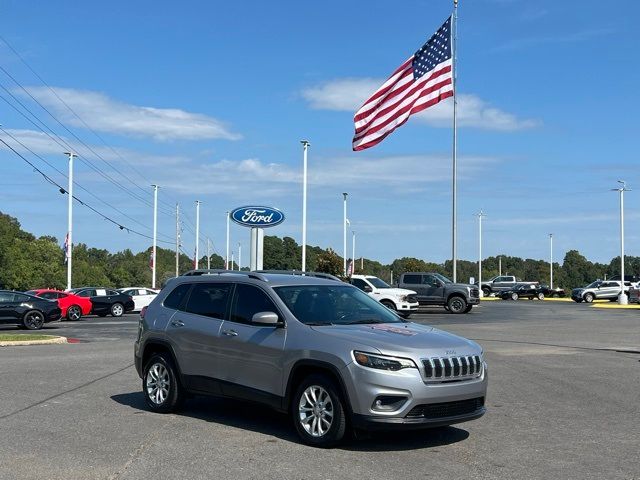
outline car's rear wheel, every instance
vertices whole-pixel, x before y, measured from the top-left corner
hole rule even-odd
[[[67,320],[71,321],[75,321],[80,320],[82,316],[82,312],[80,307],[76,305],[71,305],[67,310],[66,316]]]
[[[330,379],[323,375],[313,374],[308,377],[300,384],[292,401],[291,410],[296,430],[303,442],[309,445],[320,447],[331,447],[340,442],[346,433],[346,417],[342,399],[335,384]]]
[[[583,298],[586,303],[589,303],[593,302],[594,298],[594,295],[591,293],[586,293]]]
[[[474,305],[467,305],[466,309],[465,309],[464,313],[468,313],[472,310],[473,306]]]
[[[482,288],[483,295],[486,297],[490,295],[491,293],[491,291],[487,288]]]
[[[544,293],[541,292],[537,294],[538,301],[539,300],[544,300],[545,296]]]
[[[468,305],[466,301],[463,297],[455,295],[448,299],[447,305],[451,313],[456,314],[466,313],[465,311]]]
[[[511,294],[511,299],[515,301],[516,300],[518,300],[519,296],[518,294],[514,292],[514,293]]]
[[[112,305],[111,310],[111,315],[115,317],[119,317],[123,315],[124,311],[124,306],[120,303],[116,303]]]
[[[155,412],[164,413],[172,412],[179,408],[184,398],[183,392],[178,380],[177,371],[171,358],[167,354],[161,353],[152,356],[147,363],[143,371],[142,387],[147,405]]]
[[[40,311],[32,310],[25,313],[22,323],[24,327],[29,330],[37,330],[42,328],[44,324],[44,315]]]

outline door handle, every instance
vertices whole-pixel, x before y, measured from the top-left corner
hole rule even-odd
[[[175,327],[181,327],[185,325],[184,322],[183,322],[179,320],[173,320],[172,322],[171,320],[171,325]]]
[[[226,336],[230,336],[233,337],[238,336],[238,333],[236,331],[232,330],[226,330],[222,331],[222,334]]]

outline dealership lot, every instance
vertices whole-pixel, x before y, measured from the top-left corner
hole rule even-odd
[[[300,445],[287,417],[260,406],[221,399],[193,398],[179,415],[158,415],[147,412],[133,364],[133,341],[136,335],[137,315],[127,315],[118,319],[92,317],[80,322],[49,325],[42,331],[78,339],[78,344],[0,348],[0,368],[2,384],[0,391],[0,478],[101,479],[135,479],[151,476],[163,478],[280,478],[303,479],[374,478],[590,478],[625,479],[640,478],[638,417],[640,413],[640,310],[600,310],[581,303],[528,301],[483,303],[467,315],[449,315],[440,308],[427,309],[411,318],[476,340],[485,348],[490,377],[487,414],[479,420],[441,429],[399,434],[381,433],[365,439],[351,440],[338,449],[320,450]],[[14,331],[12,327],[0,327],[0,331]]]

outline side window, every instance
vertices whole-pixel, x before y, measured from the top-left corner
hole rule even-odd
[[[106,289],[105,294],[110,296],[113,295],[117,295],[121,292],[119,292],[112,290],[107,290]]]
[[[84,297],[90,297],[95,296],[95,290],[89,289],[85,290],[84,290],[76,294],[79,296]]]
[[[188,298],[185,310],[190,313],[206,316],[218,319],[224,319],[231,286],[231,284],[225,283],[195,283]]]
[[[14,300],[14,294],[9,292],[0,292],[0,304],[8,303],[12,303]]]
[[[57,293],[53,292],[44,292],[40,295],[38,295],[42,298],[49,299],[57,299],[58,297]]]
[[[16,293],[15,295],[14,293],[14,302],[25,302],[30,300],[31,298],[31,297],[24,295]]]
[[[403,278],[403,283],[408,284],[421,284],[422,282],[422,276],[417,274],[405,274]]]
[[[364,290],[364,289],[367,284],[364,280],[357,278],[353,279],[352,280],[352,284],[361,290],[365,291]]]
[[[180,310],[186,296],[192,284],[188,284],[184,283],[186,284],[181,284],[171,291],[164,301],[163,304],[165,307],[177,310]]]
[[[427,285],[433,285],[436,281],[436,277],[435,277],[432,275],[423,275],[422,278],[422,284]]]
[[[278,313],[276,306],[267,295],[260,289],[251,285],[241,284],[237,284],[232,307],[231,316],[231,321],[239,323],[251,324],[254,313],[269,311],[269,312]]]

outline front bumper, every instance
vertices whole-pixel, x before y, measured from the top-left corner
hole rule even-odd
[[[419,303],[417,302],[401,302],[397,303],[397,311],[402,312],[417,312],[419,307]]]
[[[454,424],[479,418],[486,412],[485,405],[488,380],[487,365],[483,362],[483,370],[479,377],[467,380],[436,383],[424,383],[421,370],[414,368],[408,368],[398,371],[375,370],[352,363],[346,367],[344,377],[350,380],[345,382],[352,410],[352,420],[358,428],[369,429],[408,428],[427,428]],[[391,398],[398,399],[398,404],[394,405],[395,410],[381,411],[375,404],[381,398]]]

